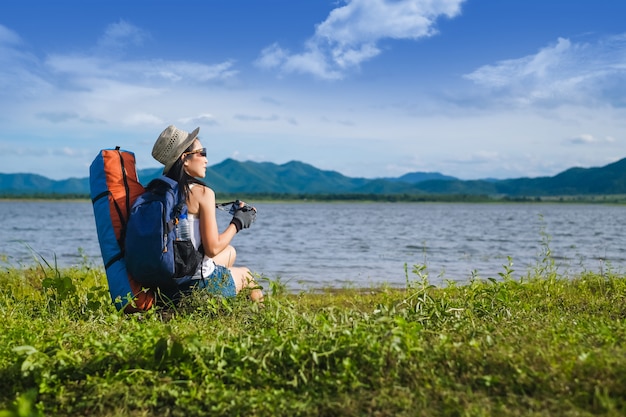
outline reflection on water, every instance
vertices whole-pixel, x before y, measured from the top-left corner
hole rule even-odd
[[[481,277],[497,277],[511,256],[516,277],[524,275],[537,263],[544,246],[548,244],[560,272],[574,274],[584,270],[598,271],[609,268],[619,271],[626,265],[626,207],[601,205],[521,204],[349,203],[265,203],[256,205],[259,211],[256,223],[236,236],[233,242],[238,252],[238,262],[272,279],[280,277],[292,290],[346,285],[359,287],[384,283],[394,286],[402,286],[406,284],[405,265],[426,264],[431,282],[438,283],[445,280],[466,282],[473,273]],[[102,265],[91,204],[86,202],[16,202],[2,201],[0,208],[7,225],[0,229],[3,245],[0,251],[11,265],[34,263],[33,250],[51,263],[67,266],[84,262],[84,258],[98,265]],[[222,227],[228,224],[231,216],[221,211],[217,214]]]

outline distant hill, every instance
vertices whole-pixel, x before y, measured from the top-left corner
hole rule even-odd
[[[212,186],[216,192],[233,193],[269,193],[294,194],[350,193],[372,180],[362,178],[349,178],[335,171],[321,170],[305,163],[293,161],[280,165],[267,162],[238,161],[231,159],[227,159],[217,164],[209,167],[203,180]],[[140,181],[145,184],[161,174],[161,169],[138,170]]]
[[[598,168],[571,168],[552,177],[542,177],[533,179],[527,178],[507,180],[495,183],[499,193],[510,195],[535,195],[540,196],[547,195],[625,194],[626,190],[626,157],[614,163]]]
[[[434,172],[411,172],[413,173],[408,173],[396,178],[382,178],[385,180],[396,182],[417,183],[432,180],[458,180],[457,178],[450,176],[444,175],[440,173]]]
[[[524,178],[501,180],[485,180],[463,181],[459,180],[443,181],[427,181],[417,184],[416,188],[423,192],[434,194],[479,194],[517,197],[524,196],[561,196],[584,195],[601,195],[626,194],[626,157],[614,163],[599,168],[571,168],[552,177]]]
[[[0,194],[5,195],[34,194],[32,193],[59,194],[84,194],[89,192],[89,178],[73,178],[57,181],[35,174],[4,174],[0,173]]]
[[[518,197],[626,194],[626,158],[603,167],[585,168],[574,167],[551,177],[524,178],[501,180],[490,179],[465,181],[438,173],[414,172],[395,178],[384,178],[372,179],[347,177],[335,171],[321,170],[303,162],[293,161],[280,165],[267,162],[237,161],[230,158],[208,168],[205,180],[219,193],[244,194],[272,193],[279,194],[375,194],[381,195],[404,194],[440,194],[505,196]],[[89,194],[89,178],[72,178],[58,181],[34,174],[0,174],[0,196],[63,194]],[[139,181],[145,184],[162,173],[160,168],[138,170]]]

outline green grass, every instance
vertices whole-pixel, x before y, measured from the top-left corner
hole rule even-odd
[[[6,267],[0,270],[0,411],[0,416],[66,415],[71,416],[240,416],[363,416],[581,416],[626,414],[626,278],[613,272],[585,273],[573,279],[559,276],[547,252],[536,268],[521,279],[512,279],[511,265],[506,265],[497,280],[474,278],[464,285],[450,283],[443,287],[429,286],[427,268],[418,264],[407,273],[407,288],[288,293],[279,281],[264,282],[267,298],[263,309],[242,297],[229,301],[197,294],[175,310],[156,309],[142,314],[122,315],[111,306],[102,269],[86,266],[59,270],[46,264],[36,267]]]

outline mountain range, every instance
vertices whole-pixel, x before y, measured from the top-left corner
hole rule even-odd
[[[490,179],[478,180],[463,180],[438,173],[419,172],[409,173],[397,178],[382,178],[372,179],[347,177],[335,171],[323,170],[299,161],[277,164],[266,162],[239,161],[228,159],[209,167],[204,180],[213,187],[216,192],[230,194],[331,195],[335,194],[388,195],[398,194],[423,195],[478,195],[520,197],[626,194],[626,158],[602,167],[586,168],[574,167],[550,177],[523,178],[499,180]],[[0,174],[0,196],[39,195],[89,195],[89,178],[71,178],[63,180],[54,180],[35,174],[24,173],[12,174]],[[160,168],[138,170],[139,179],[144,185],[162,173]]]

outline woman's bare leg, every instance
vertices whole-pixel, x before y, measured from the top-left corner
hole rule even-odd
[[[263,292],[258,288],[258,285],[254,279],[249,269],[245,267],[231,267],[230,269],[236,288],[236,292],[239,293],[242,289],[247,288],[251,288],[250,297],[253,301],[262,302],[264,298]]]

